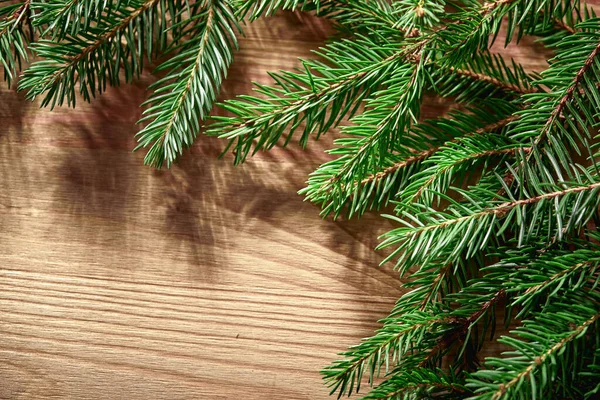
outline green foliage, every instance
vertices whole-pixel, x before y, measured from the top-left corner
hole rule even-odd
[[[159,6],[161,0],[136,1],[132,0],[107,14],[96,24],[83,31],[78,31],[76,35],[65,34],[60,42],[43,38],[31,46],[36,55],[44,59],[32,63],[25,71],[19,85],[19,90],[27,90],[27,97],[31,99],[43,95],[42,106],[48,105],[52,107],[66,103],[71,106],[75,106],[77,90],[87,102],[98,93],[105,92],[107,85],[117,86],[120,82],[122,69],[125,73],[125,79],[128,83],[142,71],[144,51],[152,48],[153,35],[145,30],[154,24],[153,19],[158,16],[153,9]],[[75,26],[70,19],[66,19],[67,26]]]
[[[533,313],[531,319],[526,320],[508,336],[501,337],[498,341],[514,349],[504,353],[502,358],[491,357],[486,360],[487,369],[478,370],[468,381],[467,385],[474,393],[473,399],[543,399],[555,395],[560,395],[564,398],[583,398],[585,394],[577,384],[581,381],[581,373],[588,369],[588,364],[596,358],[587,349],[596,342],[595,338],[589,338],[597,335],[598,323],[600,316],[597,293],[584,292],[580,293],[571,290],[564,294],[560,300],[545,307],[541,312]]]
[[[236,34],[241,31],[239,22],[234,15],[228,0],[200,0],[192,2],[185,0],[43,0],[4,7],[0,12],[5,16],[0,25],[0,59],[5,67],[5,74],[9,82],[20,68],[20,61],[27,58],[27,52],[32,51],[39,60],[32,63],[22,74],[18,88],[27,91],[27,99],[42,97],[41,106],[75,106],[78,97],[88,101],[105,91],[108,86],[118,86],[124,80],[127,84],[139,77],[146,63],[161,61],[155,71],[168,73],[149,88],[154,92],[143,105],[148,106],[141,121],[146,124],[138,134],[139,147],[150,147],[144,162],[157,167],[174,162],[184,149],[192,144],[200,130],[201,122],[212,108],[222,81],[233,58],[233,51],[237,47]],[[36,32],[34,44],[28,45],[22,29],[24,25],[30,26],[30,32]]]
[[[106,0],[77,0],[55,1],[46,0],[38,1],[34,0],[30,2],[30,6],[35,15],[32,24],[42,29],[54,38],[63,38],[67,34],[73,36],[77,35],[81,31],[86,30],[96,22],[102,19],[103,15],[103,10],[114,5]]]
[[[20,70],[22,61],[28,61],[28,37],[26,33],[26,25],[30,11],[30,4],[27,2],[19,2],[0,6],[0,62],[4,70],[4,76],[9,86]]]
[[[461,398],[455,393],[466,393],[467,391],[461,384],[457,383],[456,377],[448,374],[440,369],[417,368],[409,370],[405,370],[390,377],[362,399],[400,399],[429,398],[442,397],[446,399]]]
[[[383,264],[393,262],[407,289],[373,336],[350,348],[321,372],[332,394],[351,396],[369,386],[365,399],[473,398],[478,399],[594,398],[600,391],[600,288],[600,232],[600,152],[600,21],[590,7],[578,0],[396,0],[126,0],[45,0],[4,5],[0,10],[0,59],[8,82],[15,78],[31,50],[38,58],[21,75],[19,86],[29,98],[42,97],[41,105],[74,105],[78,97],[88,101],[111,86],[136,79],[147,62],[157,62],[156,72],[164,75],[152,85],[138,136],[139,147],[149,147],[145,162],[154,166],[171,165],[201,132],[226,140],[237,164],[259,151],[298,142],[303,147],[338,127],[330,160],[317,168],[300,194],[321,207],[323,216],[355,218],[370,210],[384,208],[396,227],[382,236],[378,249],[387,249]],[[256,92],[219,103],[224,112],[203,129],[233,57],[242,23],[268,17],[280,10],[306,11],[331,21],[339,33],[296,70],[271,73],[272,85],[256,85]],[[491,46],[522,46],[531,36],[552,55],[545,70],[533,73]],[[451,109],[438,115],[421,115],[422,108],[433,98],[442,98]],[[508,351],[483,360],[480,353],[500,344]],[[497,335],[501,321],[510,331]]]
[[[350,394],[356,386],[356,391],[359,391],[363,374],[368,373],[368,382],[372,383],[375,377],[379,376],[383,366],[386,373],[390,371],[390,365],[401,363],[405,365],[418,366],[422,358],[406,356],[412,351],[416,345],[424,345],[431,342],[443,334],[444,318],[436,315],[438,313],[421,311],[415,306],[411,311],[404,312],[400,317],[385,319],[383,328],[377,331],[377,335],[364,341],[359,345],[352,348],[348,352],[341,354],[347,357],[343,360],[335,361],[333,365],[327,368],[323,372],[326,379],[332,382],[332,392],[338,390],[340,395]]]
[[[227,4],[221,0],[211,0],[204,4],[195,4],[192,8],[193,16],[177,25],[180,43],[176,46],[179,50],[177,54],[157,67],[157,71],[168,70],[168,74],[149,87],[155,91],[144,104],[149,106],[140,122],[151,120],[138,134],[140,147],[151,145],[144,162],[160,167],[165,159],[169,166],[182,151],[184,146],[188,147],[192,144],[200,130],[200,120],[204,119],[211,109],[217,95],[221,83],[233,58],[233,48],[237,46],[233,27],[239,27]],[[191,39],[183,40],[187,35]]]
[[[319,61],[305,61],[306,69],[274,75],[275,85],[258,87],[263,97],[243,97],[223,104],[234,116],[220,117],[211,132],[229,140],[239,163],[255,151],[288,144],[295,129],[302,129],[300,143],[305,147],[311,134],[317,137],[339,124],[343,115],[351,122],[341,127],[332,159],[315,170],[302,194],[322,207],[323,215],[354,217],[394,202],[394,215],[388,216],[400,226],[383,235],[379,248],[392,249],[382,263],[392,259],[402,276],[411,277],[405,285],[408,290],[374,336],[353,347],[322,372],[327,383],[340,396],[358,392],[365,381],[372,386],[383,375],[385,379],[364,398],[391,399],[443,397],[452,398],[547,398],[558,395],[575,397],[595,392],[598,376],[594,357],[578,357],[586,346],[598,344],[596,321],[600,309],[595,301],[597,294],[596,248],[600,179],[594,136],[600,114],[599,74],[600,24],[593,11],[576,1],[529,1],[505,0],[493,2],[349,2],[323,3],[312,9],[335,22],[347,39],[332,42],[323,58],[333,71],[315,67]],[[519,43],[526,35],[539,35],[542,43],[555,53],[547,70],[538,75],[489,51],[506,20],[506,44]],[[496,341],[514,350],[490,360],[482,367],[476,355],[486,344],[494,342],[498,308],[504,312],[506,324],[520,327]],[[447,115],[421,121],[420,110],[425,94],[452,98],[456,105]],[[344,66],[343,74],[335,75],[342,61],[389,47],[389,52]],[[372,71],[378,73],[373,81],[355,80]],[[443,15],[441,7],[455,7],[455,12]],[[362,109],[345,107],[349,103],[362,102]]]
[[[306,6],[311,5],[312,1],[306,0],[262,0],[258,1],[252,0],[235,0],[233,5],[239,18],[242,19],[247,16],[250,20],[254,20],[264,15],[267,16],[272,16],[277,10],[289,10],[304,9]],[[318,6],[320,1],[318,0],[314,3]]]
[[[381,37],[373,39],[363,37],[353,41],[343,40],[332,44],[317,53],[323,58],[331,63],[333,67],[321,61],[304,61],[304,70],[271,75],[278,85],[277,87],[257,86],[257,91],[268,99],[252,96],[242,96],[234,100],[230,100],[220,105],[235,116],[213,118],[217,121],[207,133],[231,140],[230,144],[235,150],[235,162],[243,162],[248,155],[262,149],[269,149],[275,146],[286,131],[286,144],[290,141],[295,131],[301,129],[300,143],[305,147],[311,134],[318,137],[339,124],[342,118],[354,115],[361,101],[378,87],[389,73],[400,65],[402,53],[397,51],[398,42],[391,42]]]

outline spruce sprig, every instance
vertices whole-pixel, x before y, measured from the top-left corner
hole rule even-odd
[[[20,62],[30,50],[40,59],[31,64],[22,74],[18,90],[25,90],[29,99],[42,97],[41,106],[75,106],[78,96],[88,101],[105,91],[108,86],[119,86],[123,80],[128,84],[139,77],[145,64],[160,62],[155,72],[168,71],[166,75],[150,87],[154,94],[142,105],[148,107],[141,120],[145,125],[138,134],[140,144],[137,148],[150,147],[144,162],[157,167],[174,162],[184,149],[192,144],[200,130],[201,124],[212,107],[237,47],[236,35],[241,32],[240,22],[234,15],[229,0],[68,0],[52,1],[41,0],[26,3],[17,10],[6,8],[6,12],[14,11],[0,23],[0,43],[4,43],[0,56],[8,78],[12,78]],[[26,21],[35,32],[34,43],[28,46],[20,28]],[[27,18],[17,19],[17,13],[27,14]]]
[[[43,38],[31,46],[33,50],[42,60],[35,62],[27,68],[19,84],[19,90],[27,90],[27,97],[31,100],[43,94],[42,106],[60,106],[64,104],[75,106],[77,91],[87,101],[106,90],[107,85],[118,86],[121,79],[121,72],[125,71],[125,81],[130,82],[142,72],[144,52],[152,48],[153,34],[146,32],[146,28],[154,25],[153,19],[158,17],[157,9],[163,0],[133,0],[106,14],[97,24],[72,36],[68,34],[59,42]]]
[[[160,167],[165,160],[169,166],[183,152],[183,148],[191,146],[200,130],[200,121],[204,119],[210,111],[215,100],[221,83],[233,58],[233,51],[237,46],[234,29],[240,28],[227,3],[222,0],[208,0],[203,3],[196,3],[192,8],[192,16],[177,26],[180,44],[176,46],[179,50],[177,54],[157,67],[157,71],[170,70],[166,76],[149,87],[155,91],[143,105],[149,106],[144,112],[144,116],[139,122],[151,121],[137,134],[140,143],[138,148],[151,145],[145,159],[145,163]],[[183,40],[187,35],[191,38]]]
[[[29,38],[27,30],[31,33],[31,26],[28,24],[31,7],[30,0],[21,2],[8,4],[0,7],[0,62],[4,71],[4,78],[10,87],[12,82],[16,77],[21,68],[22,62],[27,62],[29,58],[28,53]]]

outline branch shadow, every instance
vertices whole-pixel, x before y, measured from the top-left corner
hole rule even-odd
[[[19,180],[37,182],[39,187],[26,189],[36,197],[48,196],[49,224],[55,228],[48,237],[61,240],[78,250],[77,259],[83,273],[97,273],[97,267],[120,274],[133,274],[146,267],[141,263],[151,258],[156,265],[166,258],[187,269],[188,276],[195,281],[219,281],[217,269],[227,264],[228,256],[221,243],[232,243],[231,231],[244,229],[255,222],[263,222],[282,230],[288,229],[306,235],[306,223],[295,219],[290,229],[287,216],[314,214],[318,224],[318,207],[303,203],[303,199],[292,192],[303,187],[309,173],[330,157],[323,152],[332,146],[333,132],[324,140],[314,141],[303,151],[297,144],[260,153],[242,166],[233,167],[230,156],[216,162],[225,145],[223,141],[201,135],[197,141],[171,169],[156,171],[142,165],[143,150],[133,154],[135,125],[141,114],[139,106],[147,96],[146,86],[155,79],[146,73],[137,83],[119,88],[110,88],[90,104],[80,102],[75,109],[62,108],[36,111],[26,140],[43,144],[45,153],[40,159],[42,173],[28,167],[19,173]],[[332,31],[322,20],[298,13],[280,13],[275,24],[268,20],[249,26],[249,38],[241,40],[241,50],[222,89],[221,98],[250,92],[252,80],[270,82],[265,61],[278,68],[289,69],[299,66],[298,57],[311,57],[311,50],[320,46]],[[372,268],[376,263],[366,255],[365,248],[372,254],[372,235],[361,224],[349,235],[338,222],[326,222],[320,230],[330,232],[337,253],[343,255],[352,268]],[[18,138],[23,134],[23,116],[13,114],[39,105],[24,106],[22,99],[9,107],[9,117]],[[148,231],[155,242],[140,244],[136,237],[138,230]],[[23,146],[0,146],[1,151],[21,151]],[[21,158],[31,158],[31,152],[40,149],[32,146]],[[283,41],[264,40],[260,37],[286,37]],[[297,44],[301,40],[300,48],[288,49],[291,41]],[[3,164],[6,177],[14,168]],[[142,252],[146,253],[143,258],[135,258]],[[264,58],[253,58],[258,54],[264,54]],[[239,196],[239,191],[252,195]]]
[[[0,186],[2,189],[0,192],[0,208],[8,209],[19,206],[13,202],[12,189],[12,185],[19,181],[18,177],[23,174],[23,170],[27,168],[25,163],[17,161],[22,159],[22,155],[23,151],[22,146],[26,144],[26,138],[24,138],[25,122],[32,105],[26,100],[22,94],[18,94],[14,89],[6,88],[4,85],[0,90]],[[28,182],[22,182],[24,185]]]

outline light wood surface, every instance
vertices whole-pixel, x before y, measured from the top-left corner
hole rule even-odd
[[[231,158],[217,159],[225,143],[203,136],[173,169],[156,171],[142,165],[143,152],[131,153],[145,88],[154,78],[147,74],[134,85],[111,90],[91,104],[79,103],[76,109],[43,110],[4,87],[0,92],[0,399],[326,399],[328,391],[317,372],[336,357],[336,353],[372,334],[401,293],[400,282],[390,267],[376,267],[384,256],[373,251],[378,235],[392,226],[375,213],[350,221],[321,220],[318,207],[304,202],[295,192],[303,187],[308,173],[328,158],[322,151],[331,147],[332,133],[303,152],[295,146],[259,154],[241,167],[233,167]],[[251,81],[271,82],[265,71],[294,68],[333,32],[326,23],[303,14],[284,13],[246,27],[246,34],[222,92],[223,99],[251,91]],[[530,39],[522,47],[511,46],[505,53],[534,70],[543,69],[546,53]],[[424,111],[424,116],[434,116],[449,105],[432,103]]]
[[[148,75],[135,85],[111,90],[91,104],[79,103],[76,109],[39,110],[39,105],[3,88],[0,94],[0,399],[68,398],[84,399],[320,399],[328,396],[318,371],[346,347],[371,334],[401,292],[395,272],[377,267],[382,255],[373,252],[377,235],[391,227],[374,214],[361,221],[340,222],[322,221],[318,210],[295,193],[303,187],[308,173],[326,159],[323,153],[331,139],[311,145],[304,153],[295,146],[262,154],[240,167],[233,167],[231,157],[216,159],[225,143],[203,137],[172,170],[156,171],[142,165],[143,154],[131,152],[146,85],[154,79]],[[222,97],[251,91],[250,80],[269,82],[266,71],[299,67],[298,57],[306,57],[332,32],[325,23],[303,15],[287,13],[247,27]]]

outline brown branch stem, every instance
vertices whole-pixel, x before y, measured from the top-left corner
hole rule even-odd
[[[501,80],[481,73],[477,73],[467,70],[460,69],[453,67],[451,67],[448,69],[458,75],[470,78],[471,79],[488,83],[493,85],[503,90],[513,92],[520,94],[536,93],[540,91],[535,87],[521,88],[520,86],[506,82]]]
[[[361,181],[360,185],[368,184],[374,180],[380,180],[390,175],[399,169],[425,160],[439,150],[440,146],[435,146],[428,150],[422,151],[394,164],[383,171],[371,175]],[[472,133],[472,135],[479,135],[488,132],[492,132],[497,130],[518,119],[518,116],[512,115],[494,123],[485,126]],[[458,139],[453,139],[447,143],[456,143]]]
[[[533,204],[540,201],[563,196],[569,194],[592,190],[600,187],[600,181],[586,186],[581,186],[554,192],[516,201],[506,202],[492,208],[485,209],[477,213],[445,221],[438,224],[428,225],[421,227],[414,232],[415,237],[420,235],[429,230],[442,228],[473,218],[475,219],[484,217],[484,216],[493,214],[499,218],[503,217],[512,209],[519,206]]]

